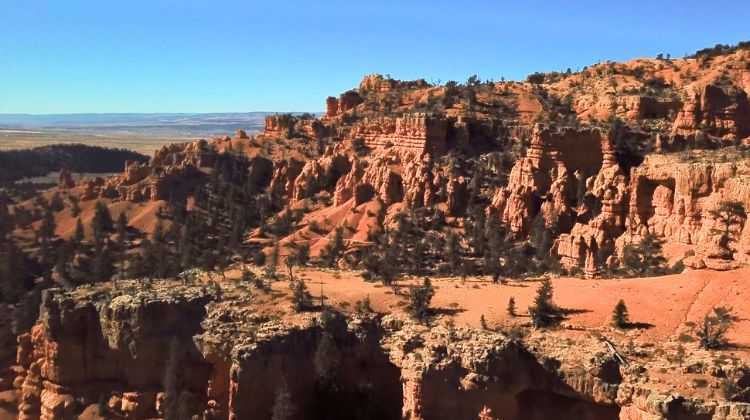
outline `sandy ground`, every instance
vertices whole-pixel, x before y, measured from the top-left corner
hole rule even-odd
[[[681,274],[651,278],[594,280],[574,278],[557,278],[552,280],[555,304],[569,311],[563,325],[572,330],[612,332],[610,324],[613,309],[619,299],[623,299],[629,309],[631,322],[641,325],[627,331],[629,337],[640,342],[658,343],[677,340],[681,334],[693,335],[691,322],[698,324],[714,306],[728,306],[739,320],[729,334],[730,340],[740,352],[750,350],[750,302],[745,284],[750,276],[750,267],[738,270],[723,272],[703,270],[687,270]],[[502,327],[517,323],[528,323],[527,309],[535,295],[539,281],[511,281],[506,285],[492,283],[485,277],[468,277],[465,282],[458,278],[432,278],[436,293],[432,303],[435,313],[452,317],[456,324],[466,324],[479,327],[482,314],[490,327]],[[317,300],[323,293],[327,304],[352,312],[354,302],[369,296],[373,309],[382,313],[406,311],[406,288],[421,281],[417,278],[398,281],[403,293],[399,294],[377,282],[365,282],[357,272],[296,269],[296,276],[304,278],[311,293]],[[261,296],[254,301],[272,312],[287,311],[290,304],[288,300]],[[288,281],[278,281],[273,284],[274,291],[289,295]],[[518,316],[513,317],[506,313],[509,297],[515,298]],[[239,271],[235,270],[227,273],[230,280],[239,276]]]

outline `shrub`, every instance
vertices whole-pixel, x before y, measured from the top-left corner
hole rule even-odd
[[[369,296],[368,295],[365,299],[356,301],[355,304],[355,309],[357,313],[362,314],[369,314],[373,312],[374,312],[371,306],[371,304]]]
[[[365,156],[370,153],[370,148],[366,145],[365,141],[361,138],[357,138],[352,141],[352,147],[355,152],[358,156]]]
[[[534,84],[540,84],[544,83],[546,77],[544,73],[536,72],[527,76],[527,82]]]
[[[713,314],[710,313],[705,316],[702,323],[699,327],[697,334],[700,339],[700,346],[705,349],[716,349],[724,347],[727,343],[726,334],[737,319],[730,313],[730,309],[723,307],[713,307]]]
[[[515,301],[514,297],[510,297],[508,301],[507,310],[508,315],[513,316],[517,315],[516,314]]]

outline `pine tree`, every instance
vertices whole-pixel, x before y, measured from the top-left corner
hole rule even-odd
[[[484,210],[478,206],[473,210],[472,221],[467,226],[467,235],[470,239],[470,242],[474,252],[474,255],[480,256],[484,255],[485,249],[485,219]]]
[[[312,297],[308,290],[304,280],[299,280],[294,282],[292,286],[292,298],[293,307],[295,311],[300,312],[311,308],[313,304],[312,301]]]
[[[290,256],[293,261],[293,264],[299,266],[304,266],[308,264],[310,257],[310,246],[306,243],[299,245],[295,242],[292,242],[291,245],[292,251]]]
[[[629,317],[628,310],[623,299],[619,300],[614,309],[612,317],[612,325],[616,328],[622,329],[629,325]]]
[[[45,270],[53,264],[51,253],[52,253],[51,244],[55,232],[56,226],[53,213],[48,207],[44,212],[41,225],[37,233],[40,243],[40,264]]]
[[[719,246],[724,250],[725,258],[731,258],[732,254],[732,250],[729,243],[734,240],[737,234],[735,226],[741,227],[746,217],[744,206],[740,201],[722,201],[717,208],[710,211],[711,215],[719,226],[719,228],[713,228],[711,233],[719,235]]]
[[[551,281],[545,278],[541,283],[537,290],[537,294],[532,305],[528,310],[532,320],[532,324],[537,328],[543,328],[557,325],[560,321],[560,312],[553,302],[553,289]]]
[[[273,249],[270,258],[269,265],[275,268],[278,267],[279,262],[280,258],[280,246],[278,242],[279,241],[275,241]]]
[[[502,230],[498,217],[491,217],[487,224],[487,230],[485,235],[484,262],[484,268],[485,274],[491,275],[493,282],[497,283],[500,280],[502,267],[500,263],[500,259],[506,249],[506,245],[504,241]]]
[[[684,361],[686,356],[686,352],[685,349],[681,343],[678,343],[678,346],[675,353],[674,360],[678,362],[678,363],[680,367]]]
[[[162,220],[158,218],[154,231],[151,236],[150,247],[147,248],[145,257],[148,261],[148,265],[155,270],[149,275],[159,278],[163,278],[167,276],[170,267],[169,263],[170,259],[168,253]]]
[[[459,236],[449,231],[445,240],[445,257],[450,275],[456,275],[460,270],[462,262],[462,251]]]
[[[38,235],[41,241],[44,242],[49,243],[54,236],[56,227],[54,216],[50,209],[45,209],[44,214],[43,212],[42,222],[38,231]]]
[[[95,250],[90,273],[91,279],[95,282],[107,281],[110,280],[114,272],[114,265],[110,247],[100,244]]]
[[[95,207],[95,213],[92,222],[92,229],[94,233],[95,241],[102,241],[106,235],[112,232],[114,226],[110,212],[106,205],[101,201],[97,201]]]
[[[642,238],[640,243],[626,245],[623,250],[622,267],[624,271],[623,275],[627,277],[640,277],[666,274],[668,270],[665,265],[667,260],[662,253],[662,241],[652,234],[648,234]]]
[[[75,249],[77,255],[80,250],[81,245],[84,238],[84,228],[80,218],[81,217],[77,218],[75,232],[73,238],[74,249]]]
[[[428,317],[430,303],[435,293],[434,289],[429,278],[425,277],[421,286],[415,286],[411,288],[409,292],[410,308],[411,315],[416,319],[422,322],[426,321]]]
[[[189,410],[184,401],[183,397],[184,381],[182,363],[183,365],[184,352],[177,337],[172,337],[169,345],[162,383],[164,390],[163,404],[164,420],[174,420],[190,418]]]
[[[344,250],[343,231],[343,227],[337,227],[334,232],[334,237],[331,242],[327,244],[322,253],[322,262],[325,267],[333,267],[340,257],[341,254]]]
[[[318,344],[313,359],[313,364],[319,381],[324,384],[330,384],[335,376],[340,365],[341,361],[341,356],[340,351],[331,333],[327,331],[324,331]]]
[[[128,221],[124,211],[120,213],[117,222],[117,250],[119,258],[120,268],[120,277],[121,279],[125,277],[125,272],[126,250],[127,231]]]

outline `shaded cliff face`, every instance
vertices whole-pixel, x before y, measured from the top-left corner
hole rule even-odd
[[[304,324],[266,319],[249,309],[238,309],[239,290],[231,286],[183,286],[160,281],[145,289],[137,282],[121,282],[118,290],[101,287],[64,292],[53,288],[45,293],[40,320],[31,333],[21,337],[18,358],[19,413],[22,418],[69,418],[82,412],[104,416],[187,418],[196,413],[208,418],[270,418],[281,390],[288,393],[296,418],[440,418],[475,419],[479,413],[494,413],[508,419],[547,418],[553,413],[560,418],[615,419],[619,410],[612,398],[593,398],[574,389],[522,347],[499,334],[441,325],[431,330],[398,317],[349,317],[334,313],[321,317],[314,313]]]

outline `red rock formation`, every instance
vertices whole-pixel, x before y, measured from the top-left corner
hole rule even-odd
[[[589,117],[589,116],[604,120],[610,117],[613,112],[620,118],[630,121],[637,121],[649,119],[664,119],[669,118],[680,110],[681,103],[676,100],[639,95],[582,95],[577,98],[574,108],[582,116]]]
[[[406,89],[411,88],[426,87],[427,83],[424,79],[420,79],[413,81],[400,81],[390,78],[386,78],[379,74],[371,74],[364,77],[359,86],[359,93],[382,93],[391,91],[398,88]]]
[[[269,115],[265,117],[264,134],[271,135],[278,135],[276,136],[284,135],[294,128],[295,123],[294,118],[289,115],[281,115],[277,114],[275,115]]]
[[[265,117],[264,135],[271,137],[279,137],[302,136],[313,138],[317,138],[323,136],[326,132],[326,128],[319,120],[312,118],[301,118],[288,114],[270,115]]]
[[[554,248],[565,267],[584,267],[588,275],[595,275],[595,255],[599,248],[613,242],[623,229],[623,205],[627,192],[627,180],[615,161],[613,149],[609,138],[596,130],[580,130],[568,129],[557,132],[537,127],[533,134],[530,147],[526,157],[518,161],[511,171],[508,186],[497,190],[488,213],[497,218],[515,235],[527,235],[532,221],[540,212],[549,228],[551,223],[561,233]],[[601,213],[587,222],[579,221],[590,209],[584,213],[584,203],[576,202],[586,193],[601,203]]]
[[[750,174],[750,162],[742,159],[733,159],[719,151],[698,151],[685,155],[649,155],[641,166],[633,170],[630,191],[629,213],[626,234],[618,240],[620,246],[639,239],[648,232],[664,238],[670,243],[688,246],[698,255],[687,262],[695,267],[728,268],[734,266],[733,262],[718,258],[716,250],[719,238],[713,230],[715,223],[710,213],[721,201],[740,200],[746,208],[750,208],[750,187],[745,180]],[[735,259],[746,263],[750,254],[747,224],[738,229],[740,239]]]
[[[329,97],[326,100],[326,111],[325,118],[330,119],[340,115],[354,108],[365,100],[364,98],[354,91],[347,91],[339,96],[339,98]]]
[[[673,126],[673,133],[688,135],[694,135],[697,130],[705,130],[712,135],[726,138],[731,140],[744,138],[750,136],[750,105],[747,94],[745,91],[733,85],[727,86],[719,86],[707,84],[698,91],[690,93],[687,100],[675,119]]]
[[[272,179],[270,185],[270,190],[273,195],[280,197],[292,197],[294,193],[294,183],[301,172],[304,165],[303,163],[295,159],[286,159],[278,163],[274,169]]]
[[[424,114],[408,114],[394,119],[389,117],[367,120],[358,125],[348,137],[364,139],[367,145],[372,148],[395,147],[417,151],[423,151],[435,155],[440,155],[446,151],[447,122],[442,118],[431,117]]]
[[[330,96],[326,98],[326,109],[325,118],[333,118],[339,114],[339,106],[338,99],[334,97]]]

